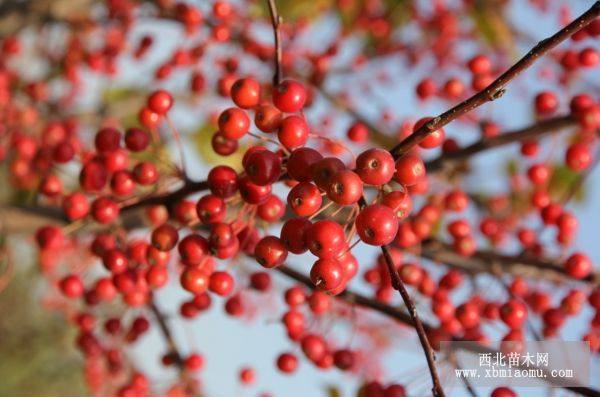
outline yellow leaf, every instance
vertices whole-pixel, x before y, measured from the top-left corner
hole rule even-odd
[[[215,125],[207,124],[202,126],[193,134],[191,138],[195,146],[197,151],[204,162],[210,165],[227,165],[238,171],[242,169],[241,162],[245,148],[241,144],[236,152],[229,156],[221,156],[214,152],[211,142],[213,135],[217,132],[217,128]]]

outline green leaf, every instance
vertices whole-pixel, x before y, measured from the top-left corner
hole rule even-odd
[[[559,200],[563,198],[578,182],[580,174],[575,172],[563,164],[555,164],[551,178],[548,186],[548,190],[550,194],[554,199]],[[585,190],[583,186],[573,195],[573,200],[577,202],[582,202],[585,198]]]

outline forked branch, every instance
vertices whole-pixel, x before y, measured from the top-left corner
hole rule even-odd
[[[436,117],[424,125],[397,145],[390,151],[395,158],[400,157],[422,141],[431,133],[442,127],[461,116],[466,114],[487,102],[493,101],[499,98],[504,94],[506,85],[528,68],[539,58],[575,33],[588,25],[600,14],[600,1],[596,1],[592,7],[575,20],[552,36],[541,41],[515,64],[484,89],[459,104]]]

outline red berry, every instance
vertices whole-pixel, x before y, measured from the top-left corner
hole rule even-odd
[[[600,63],[600,55],[596,48],[588,47],[581,50],[579,54],[579,62],[582,66],[587,67],[594,67]]]
[[[242,198],[246,203],[260,205],[267,201],[271,195],[271,185],[260,186],[255,184],[251,182],[247,175],[242,177],[238,178],[238,187]]]
[[[131,172],[124,170],[119,170],[112,175],[110,183],[111,189],[114,194],[120,196],[126,196],[132,193],[136,186],[136,182]]]
[[[409,194],[405,191],[393,191],[382,197],[381,203],[382,204],[392,209],[397,217],[399,221],[400,221],[408,217],[413,208],[412,201]]]
[[[280,143],[288,149],[294,149],[303,146],[307,142],[309,133],[309,127],[304,118],[296,115],[292,115],[283,119],[280,124],[278,132],[278,139]]]
[[[536,185],[543,185],[547,183],[550,177],[551,173],[550,169],[547,165],[543,164],[536,164],[531,166],[527,172],[527,175],[531,182]]]
[[[285,213],[286,207],[284,202],[277,196],[272,194],[266,201],[258,206],[257,215],[263,220],[270,223],[276,222],[282,218]]]
[[[269,290],[271,286],[271,277],[269,273],[260,271],[259,272],[255,272],[251,274],[250,279],[250,286],[254,289],[259,291],[264,292]]]
[[[327,291],[331,291],[337,288],[342,282],[344,278],[343,269],[340,264],[336,259],[318,259],[313,265],[311,269],[310,276],[313,283],[320,289]]]
[[[495,389],[491,393],[490,397],[517,397],[517,394],[507,387],[499,387]]]
[[[150,110],[160,115],[165,115],[169,111],[173,104],[173,98],[170,93],[164,90],[157,90],[150,95],[147,102],[147,105]]]
[[[345,169],[346,167],[343,162],[339,159],[334,157],[327,157],[312,163],[311,169],[312,177],[315,183],[320,189],[325,190],[329,189],[331,178],[340,171]]]
[[[84,292],[84,286],[82,281],[80,277],[76,275],[69,275],[60,280],[59,286],[62,292],[66,297],[71,298],[77,298],[82,296]]]
[[[114,274],[119,274],[124,272],[128,269],[129,263],[127,256],[122,250],[116,249],[111,249],[104,253],[102,260],[105,267],[109,271]]]
[[[218,122],[219,130],[224,137],[236,140],[242,138],[249,130],[250,124],[250,120],[247,114],[244,110],[237,108],[228,108],[219,115]]]
[[[393,157],[388,151],[374,148],[361,153],[356,160],[356,169],[355,171],[364,183],[366,184],[378,186],[388,183],[392,178],[395,172],[395,165]]]
[[[189,266],[200,265],[209,253],[209,244],[205,238],[196,234],[190,234],[181,240],[178,245],[178,250],[181,258],[184,264]]]
[[[589,167],[592,161],[592,157],[589,146],[585,144],[581,143],[574,143],[567,149],[566,154],[565,161],[568,167],[577,172],[583,171]]]
[[[118,217],[119,213],[119,207],[117,203],[110,199],[105,197],[100,197],[93,201],[91,208],[91,212],[93,217],[96,222],[103,224],[111,223]]]
[[[234,280],[232,276],[228,273],[224,271],[215,271],[210,275],[209,282],[209,289],[218,295],[223,296],[229,295],[233,290],[234,284]]]
[[[95,146],[98,152],[111,152],[117,150],[120,146],[121,133],[117,130],[113,128],[104,128],[99,130],[95,138]]]
[[[349,205],[357,203],[362,196],[363,192],[363,183],[359,176],[355,172],[348,170],[341,170],[330,178],[327,194],[330,199],[340,205]]]
[[[382,204],[373,204],[362,209],[356,219],[356,229],[359,235],[364,242],[371,245],[380,246],[387,245],[393,241],[398,230],[398,219],[392,209]]]
[[[79,181],[83,189],[87,191],[101,191],[106,184],[108,180],[108,173],[105,166],[99,161],[93,160],[85,164],[82,169],[79,176]]]
[[[437,86],[435,82],[430,78],[426,78],[421,80],[416,87],[416,92],[420,100],[424,100],[436,94],[437,90]]]
[[[327,346],[323,338],[317,335],[313,334],[308,334],[303,337],[301,341],[301,346],[304,353],[310,360],[316,363],[322,359],[327,353]]]
[[[558,100],[555,94],[551,92],[546,91],[539,94],[535,97],[535,106],[536,112],[540,115],[548,115],[554,113],[558,106]]]
[[[159,289],[165,286],[169,279],[169,275],[168,270],[166,266],[151,266],[148,270],[146,274],[146,281],[151,288],[155,289]]]
[[[90,209],[90,205],[87,198],[84,194],[79,192],[76,192],[64,197],[62,207],[65,214],[70,220],[76,220],[84,218],[89,213]]]
[[[298,360],[296,356],[291,353],[283,353],[278,357],[277,362],[277,366],[279,370],[286,374],[290,374],[296,371],[298,364]]]
[[[343,251],[347,245],[345,239],[344,229],[336,222],[329,220],[322,220],[314,223],[306,230],[305,235],[306,244],[311,252],[319,258],[331,258],[335,257]]]
[[[323,156],[317,151],[311,148],[304,147],[298,148],[292,151],[287,162],[287,171],[290,177],[300,182],[307,182],[313,180],[313,175],[311,169],[314,164],[323,159]]]
[[[153,163],[147,162],[140,162],[134,167],[133,171],[133,175],[137,183],[141,185],[146,186],[154,184],[158,181],[158,171],[156,167]]]
[[[468,61],[468,66],[472,74],[483,74],[491,72],[491,61],[487,56],[483,55],[476,55]]]
[[[210,189],[213,194],[221,198],[227,198],[235,194],[238,188],[238,176],[234,169],[228,166],[220,165],[212,168],[207,177],[207,182]]]
[[[257,108],[255,114],[255,124],[258,129],[266,133],[271,133],[277,131],[281,123],[282,117],[282,113],[278,109],[273,106],[269,105],[262,105]]]
[[[204,365],[204,359],[200,354],[194,353],[192,354],[191,354],[185,359],[184,364],[186,369],[190,371],[197,371],[201,369]]]
[[[369,136],[369,130],[367,126],[360,122],[355,122],[357,123],[352,124],[348,130],[347,135],[350,140],[357,143],[361,143],[367,140]]]
[[[157,113],[146,107],[141,109],[138,117],[141,124],[149,129],[153,129],[158,127],[163,117],[158,113]]]
[[[273,102],[276,107],[283,112],[292,113],[296,112],[302,109],[306,101],[307,97],[306,88],[299,82],[292,80],[285,80],[273,89]]]
[[[311,227],[312,223],[306,218],[291,218],[284,223],[281,229],[280,238],[288,251],[298,255],[308,250],[306,234],[307,230]]]
[[[419,144],[420,147],[428,149],[433,148],[439,146],[444,142],[445,136],[445,132],[443,128],[438,129],[430,132],[429,131],[425,139],[422,140]],[[434,119],[431,117],[426,117],[421,119],[416,122],[413,128],[413,133],[417,131],[421,128],[427,123]]]
[[[289,193],[287,200],[288,204],[294,213],[299,216],[309,216],[314,214],[321,207],[322,201],[322,197],[320,191],[313,183],[307,182],[301,182],[292,188]]]
[[[226,138],[222,133],[217,131],[213,136],[211,140],[211,145],[214,151],[218,154],[222,156],[228,156],[236,152],[239,146],[238,140],[230,139]]]
[[[259,104],[260,98],[260,84],[254,78],[244,78],[236,81],[231,88],[231,96],[234,103],[239,107],[245,109],[253,108]]]
[[[417,155],[411,154],[407,154],[396,161],[396,167],[395,180],[399,183],[405,186],[412,186],[418,183],[421,179],[425,177],[425,166],[422,160]]]
[[[594,99],[588,94],[584,93],[573,96],[570,102],[570,109],[572,113],[576,115],[580,115],[586,111],[594,106]]]
[[[277,267],[283,263],[287,257],[287,250],[281,240],[274,236],[266,236],[257,243],[255,250],[254,255],[258,263],[267,268]]]
[[[335,366],[341,370],[349,370],[353,367],[355,362],[355,358],[354,354],[351,350],[345,349],[342,349],[335,351],[333,357]]]
[[[277,181],[281,173],[281,158],[277,154],[267,150],[262,150],[250,153],[247,158],[244,159],[244,168],[248,176],[253,183],[262,186],[271,184]]]
[[[209,277],[207,273],[203,270],[199,268],[193,267],[187,267],[182,273],[180,278],[180,282],[182,286],[185,290],[197,295],[202,293],[206,291],[208,287],[209,281]]]
[[[151,240],[153,246],[161,251],[169,251],[173,249],[177,244],[179,237],[177,229],[173,226],[169,224],[164,224],[156,228],[152,233]]]
[[[226,213],[226,207],[225,202],[221,198],[211,194],[202,197],[197,203],[196,208],[197,214],[202,223],[207,224],[220,221],[225,217]]]
[[[521,328],[527,316],[527,309],[522,302],[512,299],[500,307],[500,316],[503,322],[509,326],[513,330]]]
[[[565,269],[568,274],[575,278],[580,279],[586,278],[590,274],[593,267],[591,261],[585,254],[577,252],[573,254],[566,260],[565,265]]]

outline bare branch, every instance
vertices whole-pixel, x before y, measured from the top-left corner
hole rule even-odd
[[[399,292],[408,310],[411,319],[411,323],[414,327],[416,331],[425,354],[429,370],[433,385],[432,392],[434,397],[444,397],[445,395],[442,387],[439,378],[435,364],[435,354],[427,336],[426,331],[419,317],[414,303],[397,271],[387,246],[381,246],[384,257],[391,279],[393,288]]]
[[[416,131],[398,144],[390,151],[396,159],[401,156],[422,141],[431,133],[442,127],[461,116],[488,102],[496,100],[504,94],[506,85],[528,68],[538,59],[573,34],[591,23],[600,13],[600,1],[597,1],[590,9],[551,37],[541,41],[516,63],[483,90],[426,123]]]
[[[443,153],[435,159],[426,162],[426,167],[428,172],[435,172],[440,170],[446,164],[470,158],[474,155],[484,151],[518,142],[542,137],[568,127],[576,126],[577,124],[575,117],[568,115],[551,118],[540,121],[530,126],[517,130],[499,134],[500,135],[490,138],[483,138],[470,145],[455,151]]]
[[[282,20],[278,13],[276,5],[274,0],[267,0],[273,28],[274,36],[274,65],[275,69],[273,78],[273,82],[274,86],[278,86],[281,82],[283,78],[282,65],[282,53],[281,30],[281,26]]]
[[[529,275],[554,281],[577,280],[571,277],[562,266],[555,262],[529,256],[524,254],[520,255],[507,255],[489,250],[479,250],[469,257],[465,257],[455,252],[451,245],[446,244],[436,239],[429,239],[422,243],[421,250],[418,254],[424,257],[444,264],[470,272],[478,273],[482,272],[493,273],[492,264],[500,265],[504,271],[514,274]],[[597,286],[600,282],[600,274],[593,274],[580,281],[584,281]]]

